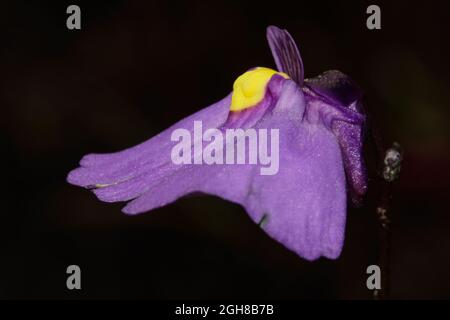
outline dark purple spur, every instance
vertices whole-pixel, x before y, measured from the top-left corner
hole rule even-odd
[[[130,201],[122,210],[127,214],[138,214],[166,205],[187,194],[198,192],[214,195],[242,205],[255,223],[265,222],[260,225],[266,233],[305,259],[313,260],[322,256],[333,259],[340,255],[343,245],[345,229],[347,193],[355,204],[359,203],[367,188],[367,181],[362,152],[363,135],[365,119],[361,106],[362,91],[350,78],[338,71],[328,71],[315,78],[305,80],[303,65],[297,46],[287,31],[271,26],[267,30],[267,37],[278,71],[260,67],[250,69],[236,79],[231,93],[223,99],[182,120],[154,137],[134,147],[111,154],[90,154],[83,157],[78,168],[70,172],[67,179],[69,183],[91,189],[100,200],[107,202]]]

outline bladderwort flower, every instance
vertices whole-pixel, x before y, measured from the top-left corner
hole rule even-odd
[[[251,69],[237,78],[230,94],[223,99],[182,120],[154,137],[134,147],[112,154],[90,154],[83,157],[78,168],[69,173],[67,180],[71,184],[91,189],[100,200],[107,202],[130,201],[123,209],[124,213],[132,215],[142,213],[168,204],[188,194],[199,192],[216,196],[242,205],[254,222],[259,224],[268,235],[307,260],[314,260],[322,256],[335,260],[339,256],[343,247],[348,194],[355,205],[359,203],[367,188],[366,172],[362,154],[365,118],[361,105],[362,91],[350,78],[338,71],[328,71],[315,78],[305,79],[303,65],[297,46],[287,31],[270,25],[267,30],[267,37],[278,71],[259,67]],[[212,129],[215,133],[233,129],[277,130],[279,146],[279,167],[276,173],[268,175],[260,174],[261,163],[243,163],[231,165],[221,161],[197,164],[173,163],[171,154],[178,142],[172,135],[178,129],[183,129],[190,136],[194,136],[194,122],[201,122],[204,130]],[[189,158],[198,156],[197,144],[215,144],[214,139],[203,137],[200,142],[194,138],[190,150],[183,150]],[[225,139],[224,145],[237,144],[239,139]]]

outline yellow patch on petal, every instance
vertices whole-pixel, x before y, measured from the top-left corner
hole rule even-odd
[[[263,67],[258,67],[254,69],[246,72],[238,77],[233,84],[233,91],[230,109],[232,111],[239,111],[253,106],[260,102],[264,97],[267,85],[274,74],[278,74],[289,80],[289,75],[272,69]]]

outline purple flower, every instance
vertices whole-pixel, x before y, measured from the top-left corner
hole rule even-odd
[[[81,159],[80,166],[68,175],[68,183],[91,189],[100,200],[107,202],[130,201],[122,210],[128,214],[138,214],[166,205],[187,194],[197,192],[215,195],[242,205],[255,223],[259,223],[269,235],[305,259],[313,260],[323,256],[334,259],[339,256],[343,246],[348,192],[355,204],[359,203],[367,188],[367,182],[362,154],[363,127],[365,119],[361,107],[362,92],[351,79],[338,71],[328,71],[315,78],[304,80],[303,63],[295,43],[287,31],[272,26],[267,29],[267,37],[279,72],[265,68],[250,69],[236,80],[232,93],[220,101],[184,119],[152,138],[134,147],[111,154],[89,154]]]

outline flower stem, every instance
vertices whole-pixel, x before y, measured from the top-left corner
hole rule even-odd
[[[380,193],[376,205],[375,212],[377,216],[378,223],[378,243],[377,262],[381,272],[381,289],[377,289],[373,290],[372,298],[376,300],[389,298],[390,289],[390,266],[391,244],[391,212],[390,204],[392,199],[393,183],[398,179],[403,157],[403,152],[401,147],[398,143],[394,142],[392,146],[386,150],[381,137],[377,128],[372,125],[371,128],[372,135],[379,158],[379,171],[377,176],[380,181]]]

